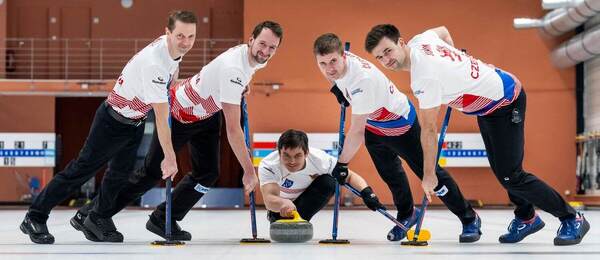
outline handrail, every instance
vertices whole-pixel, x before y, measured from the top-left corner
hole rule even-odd
[[[0,40],[0,79],[59,80],[113,80],[118,77],[123,67],[133,55],[155,39],[103,39],[72,38],[66,39],[38,38],[5,38]],[[180,73],[179,78],[185,78],[193,76],[205,65],[225,50],[241,43],[242,39],[197,38],[193,48],[186,55],[180,65]]]

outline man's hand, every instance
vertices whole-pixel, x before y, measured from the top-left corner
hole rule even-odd
[[[436,195],[435,190],[434,192],[435,186],[436,188],[438,184],[438,180],[436,175],[432,175],[426,175],[423,177],[422,184],[421,184],[425,194],[425,195],[430,203],[432,201],[431,197]]]
[[[382,208],[380,209],[386,210],[385,205],[384,207],[378,199],[376,195],[370,187],[365,187],[360,193],[363,200],[366,206],[373,211],[377,211],[375,210]]]
[[[162,179],[172,178],[170,179],[173,180],[177,172],[178,172],[176,160],[174,156],[168,156],[170,157],[165,157],[161,163]]]
[[[291,200],[287,199],[282,199],[282,203],[281,207],[279,211],[280,216],[288,218],[294,217],[293,216],[292,212],[297,210],[295,205]]]
[[[251,171],[245,171],[242,180],[244,186],[244,190],[247,195],[249,195],[250,192],[254,191],[255,188],[258,183],[258,179],[253,168],[252,169]]]
[[[345,163],[337,162],[332,172],[332,175],[337,181],[340,185],[344,185],[346,183],[346,179],[348,176],[348,163]]]

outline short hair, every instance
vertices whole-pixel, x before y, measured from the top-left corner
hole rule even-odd
[[[400,33],[398,29],[394,25],[390,24],[381,24],[373,27],[369,32],[366,37],[365,42],[365,48],[367,52],[371,53],[376,46],[378,45],[381,40],[385,37],[391,40],[397,44],[400,37]]]
[[[277,143],[277,148],[280,153],[284,149],[289,149],[300,148],[306,153],[308,153],[308,138],[306,133],[302,131],[293,129],[289,129],[284,132],[280,137]]]
[[[257,24],[253,30],[252,35],[255,40],[260,34],[264,28],[266,28],[272,31],[279,39],[279,43],[280,45],[283,39],[283,30],[280,24],[276,22],[267,20]]]
[[[197,24],[197,18],[195,14],[193,12],[184,10],[175,10],[170,12],[168,19],[167,27],[171,33],[175,27],[175,22],[178,21],[185,23],[193,24]]]
[[[313,48],[313,53],[316,55],[321,55],[321,56],[336,52],[343,55],[344,50],[342,47],[342,43],[338,36],[333,33],[327,33],[320,36],[315,40]]]

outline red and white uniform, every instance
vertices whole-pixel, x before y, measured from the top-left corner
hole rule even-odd
[[[306,158],[306,164],[304,169],[296,172],[289,172],[285,166],[281,162],[278,150],[272,152],[261,160],[258,170],[260,185],[271,183],[277,183],[280,187],[280,197],[287,199],[294,200],[301,195],[312,182],[316,178],[321,175],[327,174],[331,174],[337,161],[334,157],[319,149],[310,147],[309,152]]]
[[[410,48],[411,70],[411,87],[414,94],[419,100],[419,108],[426,109],[446,104],[467,114],[485,115],[491,113],[500,107],[508,105],[517,98],[522,86],[517,78],[507,72],[503,71],[461,52],[441,39],[435,32],[429,30],[416,36],[407,43]]]
[[[403,134],[410,129],[416,116],[416,112],[406,96],[398,90],[394,84],[375,66],[371,63],[349,52],[345,52],[347,59],[347,69],[343,77],[335,81],[336,85],[342,92],[351,105],[352,109],[352,114],[360,115],[369,114],[366,129],[375,134],[383,136],[398,136]]]
[[[251,80],[253,75],[258,69],[263,68],[266,64],[259,64],[255,67],[251,67],[248,59],[248,54],[249,48],[247,44],[241,44],[226,51],[202,68],[200,72],[192,77],[181,82],[172,88],[172,101],[171,112],[174,118],[183,123],[190,123],[199,121],[207,118],[222,109],[222,103],[234,104],[240,105],[243,93],[247,90],[248,85]]]
[[[172,77],[179,65],[181,58],[175,60],[170,57],[167,45],[166,36],[161,36],[143,49],[130,59],[124,68],[107,100],[108,104],[115,110],[122,115],[131,119],[137,119],[145,117],[147,113],[151,108],[151,103],[168,103],[168,98],[167,87]]]

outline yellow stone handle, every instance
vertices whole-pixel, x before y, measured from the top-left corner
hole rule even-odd
[[[292,211],[293,218],[291,219],[281,219],[277,220],[277,222],[288,223],[292,223],[305,221],[299,214],[296,210]]]

